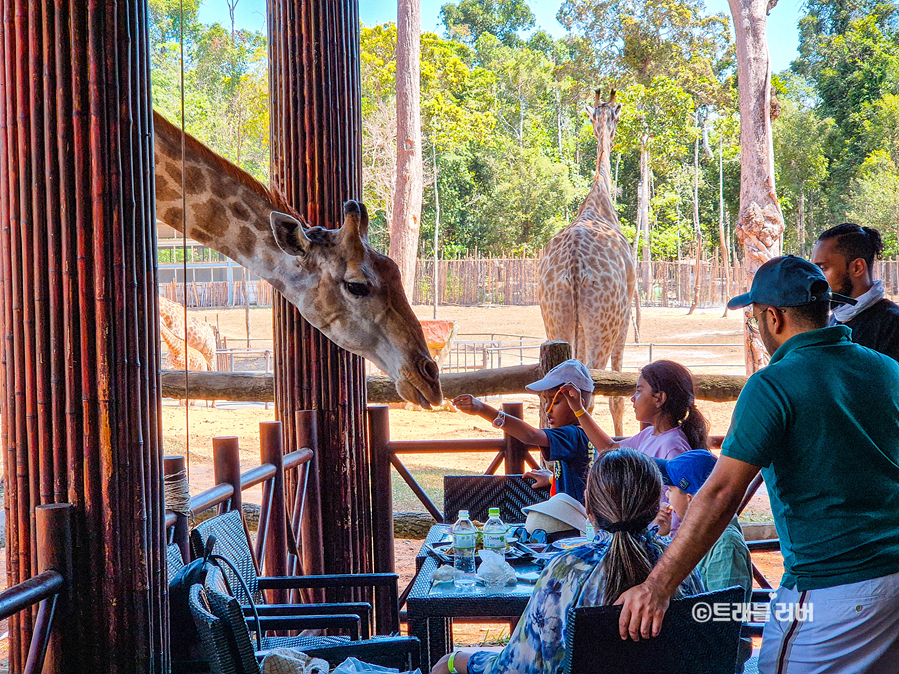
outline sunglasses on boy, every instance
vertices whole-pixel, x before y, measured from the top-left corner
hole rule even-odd
[[[512,531],[512,535],[522,544],[532,543],[535,544],[547,544],[547,534],[545,530],[540,529],[536,529],[532,532],[528,532],[524,526],[519,526]]]

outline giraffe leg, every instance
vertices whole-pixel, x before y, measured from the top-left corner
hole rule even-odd
[[[622,372],[624,349],[631,316],[627,316],[624,321],[622,330],[615,342],[611,354],[611,369],[616,372]],[[614,432],[616,436],[623,436],[623,417],[626,398],[619,396],[609,398],[609,407],[614,427]]]

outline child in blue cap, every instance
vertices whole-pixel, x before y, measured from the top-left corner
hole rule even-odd
[[[750,603],[753,579],[750,553],[736,515],[719,538],[697,566],[708,592],[735,586],[743,587],[745,603]],[[708,478],[716,464],[716,457],[708,450],[690,450],[670,460],[654,458],[662,474],[663,482],[668,488],[667,498],[678,517],[683,520],[693,498]],[[744,638],[741,643],[740,662],[744,662],[752,654],[751,640]],[[665,536],[668,532],[660,529],[659,534]]]
[[[739,585],[745,590],[747,602],[751,598],[752,579],[750,554],[736,516],[735,516],[716,543],[703,558],[698,565],[708,591]],[[668,460],[654,458],[661,471],[664,485],[668,486],[668,499],[675,512],[682,521],[692,499],[711,473],[716,463],[715,455],[706,450],[693,450]],[[669,532],[659,531],[663,536]]]

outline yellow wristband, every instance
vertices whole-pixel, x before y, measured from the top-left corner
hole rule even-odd
[[[582,409],[578,410],[575,410],[574,413],[577,418],[581,418],[580,417],[585,415],[586,414],[586,410]]]
[[[450,674],[458,674],[457,670],[455,669],[454,662],[457,651],[454,651],[450,656],[447,662],[448,669]]]

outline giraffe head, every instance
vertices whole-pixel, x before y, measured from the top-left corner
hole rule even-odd
[[[270,221],[275,240],[284,254],[279,276],[286,282],[279,289],[310,323],[330,337],[339,346],[368,358],[395,380],[398,393],[405,399],[417,402],[427,408],[442,401],[437,365],[430,356],[420,325],[403,292],[399,269],[394,261],[372,249],[368,242],[368,215],[365,205],[349,200],[344,207],[344,223],[339,229],[308,227],[289,214],[271,211]]]
[[[612,88],[609,101],[605,102],[601,100],[601,92],[598,88],[595,92],[594,107],[585,106],[585,111],[588,115],[592,123],[594,134],[601,147],[610,149],[621,114],[622,104],[615,104],[616,91]]]

